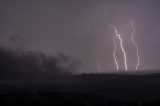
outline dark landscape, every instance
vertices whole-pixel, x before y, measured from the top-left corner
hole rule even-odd
[[[160,106],[160,20],[160,0],[0,0],[0,106]]]
[[[79,106],[135,106],[160,106],[160,74],[156,71],[149,71],[150,73],[138,75],[138,72],[132,72],[124,74],[125,73],[95,74],[86,74],[76,75],[72,74],[65,69],[57,65],[58,63],[54,62],[55,58],[47,58],[42,61],[40,67],[37,63],[43,58],[41,56],[46,56],[41,54],[40,56],[36,53],[30,52],[25,52],[25,56],[22,52],[16,52],[12,50],[8,50],[1,47],[0,52],[1,79],[0,82],[0,104],[9,106],[20,105],[28,106],[29,105],[52,106],[70,106],[74,105]],[[50,66],[51,63],[53,65],[47,69],[44,67],[45,65]],[[23,71],[23,73],[21,67],[32,71]],[[59,73],[55,70],[57,70],[64,73]],[[45,69],[45,72],[44,72],[40,69]],[[33,58],[28,58],[31,56]]]

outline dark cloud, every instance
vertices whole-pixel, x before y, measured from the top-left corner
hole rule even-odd
[[[52,56],[48,56],[38,52],[19,52],[12,50],[1,48],[0,49],[0,70],[1,68],[0,75],[0,79],[3,80],[12,80],[17,79],[26,80],[33,80],[50,79],[54,79],[61,76],[69,75],[74,73],[73,69],[74,70],[76,71],[76,67],[79,64],[78,60],[74,60],[73,62],[73,59],[63,54],[54,57]],[[67,64],[67,67],[64,65]],[[67,62],[66,60],[65,58],[67,58]],[[78,63],[76,63],[77,61]]]

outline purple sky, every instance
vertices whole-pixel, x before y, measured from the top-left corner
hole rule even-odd
[[[0,44],[4,46],[21,47],[28,50],[41,51],[48,54],[54,55],[58,53],[62,53],[79,58],[83,63],[83,68],[78,72],[97,72],[96,65],[95,51],[98,50],[98,54],[101,64],[103,64],[103,72],[107,72],[116,69],[112,54],[114,46],[112,40],[114,36],[113,30],[106,25],[103,21],[103,17],[106,15],[105,20],[119,29],[128,23],[132,16],[135,22],[135,27],[136,31],[135,38],[136,41],[139,46],[140,64],[139,70],[157,69],[160,65],[160,20],[159,22],[160,16],[159,12],[160,8],[160,0],[0,0]],[[127,52],[129,68],[130,70],[134,68],[136,60],[135,55],[135,49],[130,42],[131,33],[130,32],[130,27],[128,27],[122,35],[124,42],[125,48]],[[12,39],[18,39],[17,41]]]

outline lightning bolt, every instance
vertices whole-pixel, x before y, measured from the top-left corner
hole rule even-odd
[[[114,56],[115,63],[118,71],[119,69],[118,62],[117,61],[115,53],[116,53],[116,46],[115,42],[116,38],[118,38],[120,42],[120,46],[123,53],[124,60],[125,70],[128,71],[128,67],[127,60],[126,52],[123,45],[123,40],[121,36],[118,32],[117,28],[115,26],[109,25],[114,31],[116,36],[113,40],[114,40],[115,49],[113,54]]]
[[[114,27],[115,33],[118,38],[120,41],[120,43],[121,49],[123,53],[124,60],[125,64],[124,62],[125,66],[125,70],[128,71],[127,59],[125,49],[124,51],[123,43],[123,39],[122,39],[120,34],[118,34],[116,27]]]
[[[114,59],[117,71],[119,70],[119,66],[116,55],[117,48],[116,43],[116,39],[118,38],[120,42],[121,49],[123,53],[124,60],[125,70],[128,71],[128,67],[127,60],[126,52],[123,45],[123,39],[122,39],[120,34],[118,34],[118,31],[116,27],[111,25],[110,24],[106,22],[105,17],[103,17],[104,22],[111,28],[114,30],[116,36],[114,37],[113,41],[114,45],[114,49],[113,54]],[[127,24],[119,31],[121,32],[128,27],[129,24]]]
[[[114,45],[114,49],[113,54],[115,62],[115,63],[117,70],[119,70],[119,66],[117,61],[116,54],[117,49],[116,45],[116,41],[117,37],[114,37],[113,41]]]
[[[118,39],[120,44],[121,49],[123,53],[124,63],[126,72],[127,71],[128,71],[127,56],[126,52],[123,45],[123,40],[120,33],[126,29],[126,27],[127,29],[130,24],[132,29],[131,38],[132,44],[134,45],[136,49],[137,61],[136,65],[135,70],[138,70],[139,64],[140,66],[140,61],[139,50],[138,45],[135,40],[134,38],[135,32],[134,22],[131,18],[130,23],[127,24],[118,32],[117,28],[115,26],[111,25],[107,22],[106,21],[104,18],[106,17],[104,15],[103,19],[106,24],[111,28],[113,29],[116,36],[113,38],[114,48],[113,54],[116,67],[117,70],[119,70],[119,66],[116,55],[117,48],[116,43],[116,39]]]
[[[96,57],[97,64],[97,68],[99,72],[101,72],[101,68],[100,63],[98,57]]]
[[[97,69],[100,73],[101,71],[101,67],[99,59],[97,55],[97,51],[96,49],[95,55],[96,59]]]
[[[134,21],[132,20],[130,20],[132,29],[132,32],[131,37],[132,35],[131,39],[133,44],[136,48],[137,58],[137,63],[135,69],[136,70],[137,70],[140,64],[139,53],[138,44],[135,42],[134,37],[135,32]]]

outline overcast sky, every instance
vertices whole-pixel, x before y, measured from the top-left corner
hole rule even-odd
[[[53,55],[58,53],[62,53],[79,58],[83,63],[83,68],[78,72],[96,72],[97,70],[95,51],[99,51],[97,53],[101,66],[103,72],[107,72],[116,69],[112,53],[114,48],[113,43],[114,33],[112,29],[104,23],[104,18],[109,23],[116,26],[119,31],[123,27],[128,23],[131,16],[135,22],[135,28],[136,32],[134,36],[136,41],[139,46],[140,64],[139,69],[142,70],[155,69],[160,66],[160,16],[159,12],[160,8],[160,0],[0,0],[0,44],[7,47],[20,47],[27,50],[41,51],[48,54]],[[123,31],[122,35],[124,42],[125,49],[127,53],[127,57],[128,65],[130,70],[134,69],[136,62],[136,52],[134,47],[131,42],[131,27],[129,26]],[[120,50],[118,50],[117,53],[119,59],[119,63],[122,69],[124,69],[123,64],[122,55]]]

